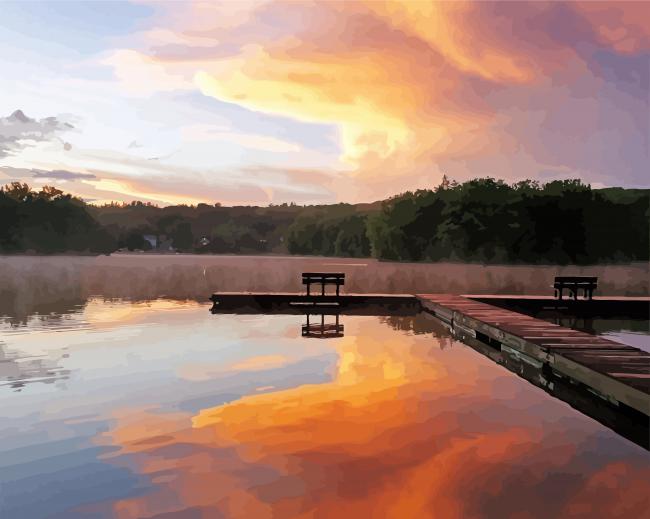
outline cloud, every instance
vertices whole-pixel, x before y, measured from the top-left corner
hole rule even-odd
[[[255,111],[309,122],[335,124],[340,129],[341,162],[353,166],[357,196],[384,195],[437,182],[444,171],[461,178],[488,174],[513,179],[536,177],[541,170],[564,168],[595,182],[638,184],[647,165],[649,29],[641,22],[649,16],[648,4],[635,4],[633,17],[625,4],[454,2],[369,2],[344,3],[267,2],[247,6],[225,25],[209,15],[211,7],[197,4],[165,28],[168,41],[173,32],[173,53],[152,46],[149,58],[170,73],[195,71],[194,83],[205,95]],[[351,192],[338,192],[343,198]]]
[[[26,147],[33,145],[33,143],[50,141],[58,139],[59,135],[74,129],[73,125],[56,117],[47,117],[39,120],[28,117],[21,110],[17,110],[7,117],[0,117],[0,158],[17,154]]]
[[[28,168],[19,168],[8,166],[0,166],[0,172],[10,181],[32,178],[36,180],[56,180],[73,181],[83,179],[96,179],[95,175],[87,173],[75,172],[64,170],[47,170]]]
[[[150,57],[135,50],[127,49],[118,49],[113,51],[101,60],[101,64],[111,66],[119,84],[125,92],[134,97],[149,97],[153,92],[183,90],[192,88],[191,76],[183,69],[187,67],[178,67],[172,72]]]
[[[66,183],[65,190],[88,201],[100,204],[116,200],[127,201],[144,200],[163,205],[210,203],[220,202],[225,205],[262,205],[295,201],[301,203],[331,203],[336,201],[335,189],[339,176],[325,170],[293,168],[276,168],[265,166],[246,166],[228,169],[182,167],[116,152],[82,150],[69,160],[80,168],[67,170],[0,166],[0,178],[5,182],[18,181],[30,183]]]
[[[224,127],[220,127],[208,125],[188,125],[181,128],[181,134],[183,138],[194,142],[201,141],[211,141],[229,143],[246,148],[277,153],[288,153],[301,151],[301,147],[296,143],[270,136],[248,133],[236,132]]]
[[[293,170],[289,171],[261,168],[255,172],[249,168],[229,171],[184,169],[160,165],[161,169],[157,174],[135,177],[116,173],[108,169],[96,169],[90,170],[96,175],[95,179],[82,180],[83,186],[78,185],[72,190],[86,198],[90,195],[102,202],[113,200],[145,200],[164,205],[210,203],[220,202],[225,205],[260,205],[296,201],[303,203],[333,203],[336,194],[321,183],[321,179],[332,177],[323,171],[320,175],[310,171]]]
[[[649,83],[650,31],[644,21],[650,16],[648,3],[376,2],[287,2],[265,1],[210,3],[188,1],[181,4],[155,3],[156,14],[141,31],[120,39],[120,48],[103,51],[77,68],[61,67],[63,77],[39,82],[48,84],[48,104],[74,89],[85,109],[70,104],[70,111],[85,114],[84,132],[72,145],[62,140],[68,128],[62,118],[30,119],[22,111],[0,119],[0,157],[7,166],[48,171],[67,170],[97,177],[66,179],[81,195],[99,200],[147,198],[162,203],[203,200],[237,203],[371,201],[406,190],[437,185],[443,173],[459,180],[488,175],[512,180],[548,177],[548,171],[602,185],[647,186],[648,138],[650,131]],[[13,95],[28,95],[39,88],[22,79]],[[112,80],[103,80],[107,65],[113,72]],[[69,71],[82,71],[89,77],[73,77]]]
[[[43,170],[31,170],[34,172],[33,177],[37,179],[52,179],[67,180],[90,179],[95,179],[96,175],[85,173],[74,172],[63,170],[53,170],[49,171]]]

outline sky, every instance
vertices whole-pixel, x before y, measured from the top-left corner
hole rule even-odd
[[[162,205],[209,203],[236,205],[301,204],[374,201],[409,190],[436,187],[444,174],[459,181],[477,177],[501,178],[507,181],[579,178],[593,186],[649,187],[650,65],[650,2],[523,3],[501,2],[245,1],[221,2],[0,2],[0,184],[21,180],[35,187],[51,184],[93,203],[140,200]]]

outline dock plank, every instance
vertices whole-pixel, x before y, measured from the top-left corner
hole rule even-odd
[[[465,327],[474,323],[476,331],[483,333],[509,347],[517,345],[522,353],[535,354],[540,360],[548,359],[556,367],[600,392],[611,392],[614,398],[650,415],[650,354],[639,349],[607,339],[545,321],[513,311],[461,296],[446,294],[416,294],[423,306],[447,321],[457,322]],[[608,383],[608,379],[616,382]]]

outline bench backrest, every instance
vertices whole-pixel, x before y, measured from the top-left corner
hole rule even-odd
[[[555,279],[555,283],[560,284],[584,284],[595,285],[598,279],[597,277],[579,276],[556,276]]]
[[[315,283],[328,284],[344,285],[345,273],[327,273],[307,272],[302,274],[302,283],[305,284]]]

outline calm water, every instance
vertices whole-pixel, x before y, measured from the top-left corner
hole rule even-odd
[[[0,518],[261,518],[324,517],[451,518],[648,517],[650,506],[650,454],[455,340],[429,316],[401,317],[341,316],[346,331],[343,338],[320,340],[300,337],[304,316],[211,315],[206,304],[158,299],[146,302],[92,299],[57,313],[3,321],[0,332]]]
[[[643,319],[601,318],[557,317],[547,317],[544,319],[559,325],[572,328],[596,335],[599,335],[611,340],[650,352],[650,321]]]

